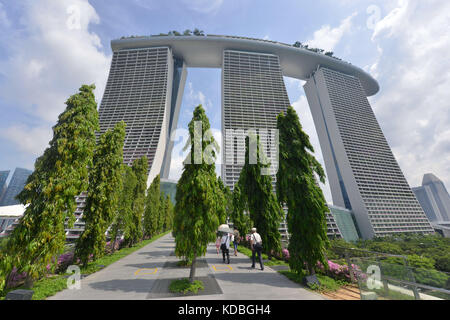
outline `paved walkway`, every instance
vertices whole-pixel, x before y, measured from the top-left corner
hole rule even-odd
[[[48,300],[89,300],[94,299],[105,300],[115,300],[170,299],[241,300],[275,300],[279,299],[312,300],[318,300],[325,299],[320,295],[307,290],[268,267],[263,272],[258,268],[252,270],[250,258],[238,252],[238,256],[231,256],[231,265],[223,264],[221,255],[217,256],[215,245],[209,245],[206,256],[199,261],[195,277],[200,277],[206,284],[205,292],[196,296],[174,296],[168,292],[168,285],[173,279],[188,277],[190,269],[177,267],[176,264],[178,260],[174,255],[175,242],[172,236],[169,234],[103,269],[81,280],[81,289],[63,290]]]

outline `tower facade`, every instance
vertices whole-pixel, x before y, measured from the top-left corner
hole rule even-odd
[[[450,197],[446,188],[441,180],[433,174],[429,173],[424,175],[421,188],[420,186],[412,189],[430,221],[450,221]]]
[[[353,211],[363,239],[375,236],[382,236],[394,233],[409,232],[430,233],[434,232],[429,222],[406,180],[384,136],[368,101],[367,96],[358,78],[347,74],[326,68],[320,66],[304,86],[318,135],[326,167],[334,204]]]
[[[31,175],[32,171],[27,169],[20,168],[16,168],[9,184],[4,194],[2,199],[1,206],[6,206],[17,205],[21,203],[17,200],[15,198],[24,188],[29,175]]]
[[[131,165],[134,160],[147,156],[148,162],[149,184],[159,173],[168,173],[168,169],[163,167],[163,163],[170,163],[170,152],[172,146],[169,142],[170,134],[176,127],[180,105],[176,103],[178,95],[183,93],[186,70],[182,62],[174,59],[170,47],[151,47],[149,48],[123,49],[114,52],[109,76],[99,111],[100,134],[114,127],[116,123],[123,120],[126,124],[126,133],[123,152],[125,164]]]
[[[223,55],[222,88],[222,127],[223,147],[222,158],[223,162],[222,169],[222,176],[224,183],[232,189],[238,180],[240,173],[245,162],[245,138],[250,129],[259,134],[261,145],[270,164],[269,172],[272,176],[275,184],[275,177],[278,164],[276,134],[277,122],[276,118],[280,112],[285,112],[290,104],[285,87],[278,56],[270,54],[229,50],[224,50]]]

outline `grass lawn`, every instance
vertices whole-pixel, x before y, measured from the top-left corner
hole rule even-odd
[[[181,293],[186,294],[190,292],[197,294],[199,290],[203,290],[204,286],[202,282],[198,280],[194,280],[194,282],[190,283],[189,279],[186,278],[184,279],[175,280],[170,283],[169,290],[174,293]]]
[[[110,255],[107,255],[95,261],[90,262],[86,267],[82,267],[80,271],[82,275],[88,275],[96,272],[113,263],[138,250],[158,239],[172,231],[168,231],[149,239],[145,240],[132,247],[119,250]],[[60,274],[41,279],[36,281],[32,290],[34,291],[32,300],[42,300],[59,292],[67,288],[67,274]],[[24,289],[24,286],[8,289],[4,294],[0,296],[0,300],[4,300],[7,292],[19,289]]]

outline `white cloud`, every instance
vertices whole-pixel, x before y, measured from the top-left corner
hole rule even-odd
[[[26,153],[31,154],[35,156],[40,156],[44,148],[48,146],[48,144],[52,137],[52,132],[51,128],[47,127],[39,127],[31,128],[22,125],[18,126],[13,126],[6,129],[0,129],[0,135],[13,142],[22,151]]]
[[[415,1],[398,1],[396,6],[382,19],[375,26],[372,39],[379,49],[377,60],[370,68],[371,73],[377,75],[382,91],[370,99],[380,124],[407,179],[411,186],[420,185],[424,173],[432,172],[442,179],[448,188],[450,184],[450,107],[450,61],[447,56],[450,49],[450,34],[448,28],[450,21],[450,3],[446,1],[432,1],[425,2]]]
[[[223,0],[182,0],[183,3],[191,10],[206,14],[213,14],[217,12],[220,8],[222,6]]]
[[[11,24],[8,18],[5,9],[4,11],[4,6],[1,2],[0,5],[0,26],[9,27]]]
[[[63,1],[41,0],[23,2],[23,13],[20,19],[22,26],[21,31],[8,30],[11,35],[6,43],[1,44],[10,48],[10,55],[4,60],[0,61],[0,73],[5,78],[0,88],[0,98],[19,109],[41,123],[47,123],[49,129],[55,124],[57,117],[65,108],[65,102],[69,96],[75,93],[82,84],[96,84],[96,97],[100,102],[105,87],[111,57],[102,52],[102,47],[99,37],[88,29],[91,24],[98,24],[100,20],[95,10],[87,0],[71,0]],[[27,128],[12,126],[7,131],[18,133],[23,128],[22,135],[45,128]],[[33,148],[26,147],[21,150],[36,154],[37,149],[43,150],[45,146],[43,141],[37,140]]]
[[[357,14],[356,12],[344,19],[343,19],[338,27],[333,28],[329,25],[324,25],[318,30],[314,32],[313,39],[306,41],[307,44],[311,47],[315,47],[323,49],[326,51],[333,51],[336,46],[339,42],[345,33],[349,32],[352,27],[352,20]]]

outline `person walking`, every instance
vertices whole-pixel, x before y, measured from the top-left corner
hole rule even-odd
[[[235,228],[234,235],[233,243],[234,247],[234,255],[237,256],[237,248],[240,241],[240,234],[238,230],[236,229]]]
[[[227,263],[230,264],[229,247],[230,247],[231,235],[228,233],[226,233],[222,236],[221,241],[221,245],[220,247],[222,251],[223,258],[223,262],[225,262],[225,255],[227,258]]]
[[[250,236],[250,240],[252,252],[252,268],[255,268],[255,256],[257,253],[261,269],[262,270],[264,270],[264,266],[262,260],[262,240],[260,235],[256,232],[257,230],[256,228],[252,228],[252,235]]]

